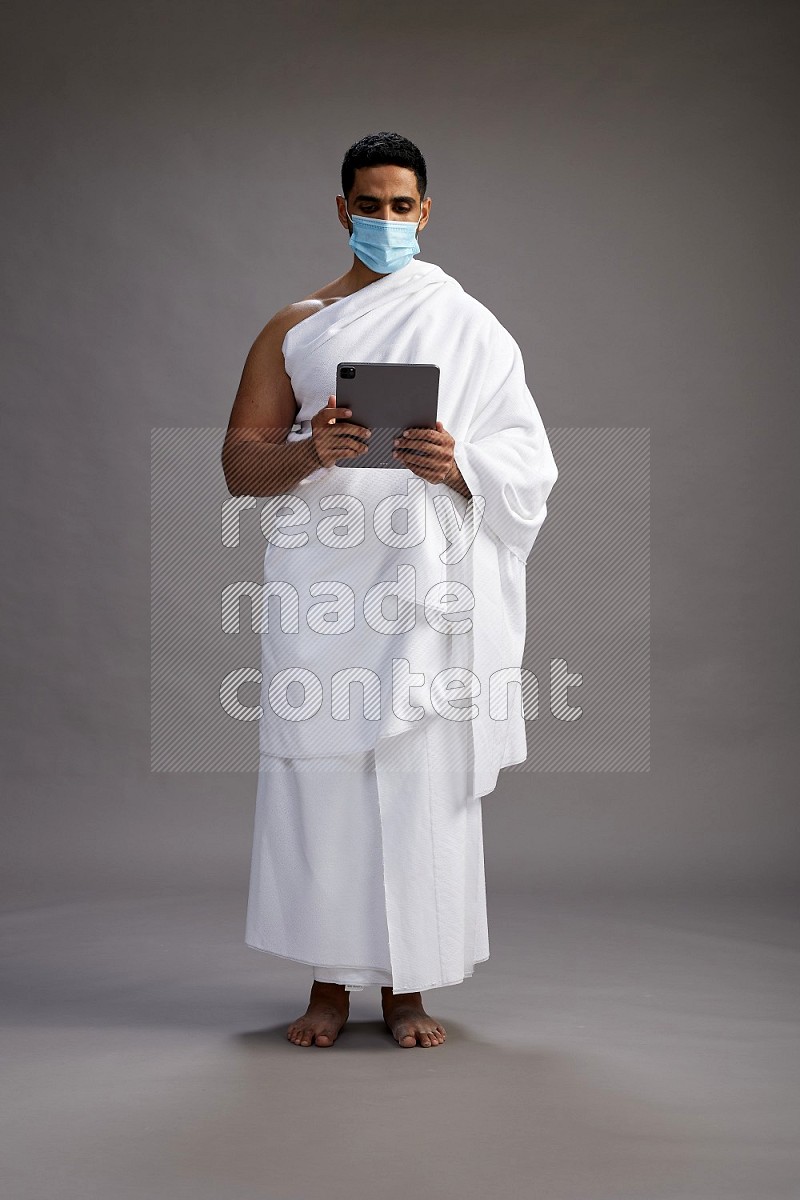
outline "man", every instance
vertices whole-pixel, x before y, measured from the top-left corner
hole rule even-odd
[[[380,984],[384,1020],[401,1047],[441,1045],[447,1032],[423,1007],[421,990],[460,982],[489,956],[480,799],[494,789],[500,767],[524,760],[527,753],[520,668],[525,635],[525,565],[557,473],[539,412],[526,385],[519,347],[496,318],[436,265],[415,260],[431,208],[424,158],[415,145],[395,133],[377,133],[355,143],[344,157],[338,216],[355,254],[349,270],[305,299],[281,309],[262,330],[247,356],[221,456],[231,495],[273,498],[265,505],[265,595],[280,602],[262,617],[262,709],[259,778],[245,941],[255,948],[314,966],[308,1009],[286,1031],[294,1045],[331,1046],[349,1015],[349,991]],[[335,401],[336,366],[340,361],[434,363],[441,368],[436,428],[409,428],[395,441],[396,470],[338,466],[365,453],[371,432]]]

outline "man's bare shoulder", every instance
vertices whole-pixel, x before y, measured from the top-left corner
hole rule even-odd
[[[325,307],[339,297],[330,297],[312,296],[289,304],[278,310],[261,330],[255,339],[254,348],[258,353],[274,354],[279,350],[288,331],[303,320]]]
[[[300,300],[288,304],[276,312],[269,322],[267,327],[284,336],[288,330],[308,317],[342,298],[341,280],[335,280]]]

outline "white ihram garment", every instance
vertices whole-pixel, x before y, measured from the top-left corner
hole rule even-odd
[[[446,485],[427,483],[408,469],[319,468],[284,495],[260,500],[266,537],[265,588],[277,592],[263,607],[259,778],[245,941],[252,947],[314,965],[316,977],[357,987],[390,982],[397,993],[461,982],[488,953],[480,798],[494,790],[500,768],[525,760],[527,748],[520,684],[505,685],[519,671],[525,639],[525,563],[546,514],[546,500],[557,474],[544,426],[527,385],[519,346],[493,315],[436,265],[415,261],[316,312],[290,329],[282,346],[297,403],[297,428],[286,440],[310,436],[310,420],[335,390],[339,361],[430,362],[440,366],[439,418],[455,440],[454,457],[475,499],[471,503]],[[393,581],[398,594],[395,609],[370,602],[370,588]],[[355,671],[361,682],[337,692],[335,673]],[[496,694],[488,688],[492,675],[504,683]],[[392,507],[400,513],[399,523],[384,519]]]
[[[429,733],[421,726],[380,746],[382,772],[376,772],[374,750],[342,758],[278,759],[259,774],[246,939],[254,947],[313,965],[315,979],[344,984],[354,991],[369,985],[392,985],[395,991],[415,991],[462,982],[489,953],[480,798],[467,795],[458,772],[441,777],[434,796],[428,772],[413,771],[413,763],[399,762],[395,753],[407,736],[413,753],[426,757]],[[387,888],[386,879],[398,881]]]

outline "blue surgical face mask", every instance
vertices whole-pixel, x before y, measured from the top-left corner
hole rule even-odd
[[[383,274],[392,273],[407,265],[420,250],[416,237],[422,213],[416,224],[400,220],[384,220],[348,214],[346,206],[346,212],[353,225],[349,243],[357,257],[376,273]]]

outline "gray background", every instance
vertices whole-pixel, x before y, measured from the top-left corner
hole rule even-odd
[[[346,146],[366,132],[394,128],[417,142],[427,159],[432,208],[421,257],[439,264],[496,313],[522,346],[529,384],[548,427],[650,427],[652,463],[652,769],[646,774],[506,774],[487,807],[488,876],[531,885],[786,881],[795,870],[797,816],[789,758],[796,719],[793,617],[796,405],[791,292],[796,276],[795,4],[645,3],[512,3],[411,7],[384,24],[359,4],[293,7],[241,2],[226,5],[14,4],[2,72],[6,315],[0,359],[8,410],[3,514],[12,561],[5,583],[7,884],[13,894],[83,886],[85,872],[117,882],[244,881],[255,781],[251,774],[151,776],[149,768],[149,439],[153,426],[225,427],[247,350],[272,312],[341,273],[352,260],[334,206]]]
[[[794,769],[796,552],[797,3],[525,0],[381,7],[363,4],[11,2],[2,40],[4,317],[0,361],[6,407],[3,518],[6,528],[3,882],[4,1185],[15,1199],[283,1200],[432,1197],[442,1200],[797,1200],[798,1060],[797,790]],[[491,956],[465,984],[425,994],[429,1012],[447,1025],[448,1045],[403,1054],[381,1022],[376,993],[355,997],[350,1023],[328,1052],[289,1046],[284,1030],[305,1003],[311,968],[253,952],[242,943],[256,775],[150,773],[150,429],[224,428],[248,348],[273,311],[343,272],[352,258],[334,210],[342,155],[355,138],[385,127],[417,141],[429,163],[432,209],[422,251],[495,312],[522,346],[529,384],[549,429],[650,428],[652,460],[652,748],[650,772],[507,772],[484,808]]]

